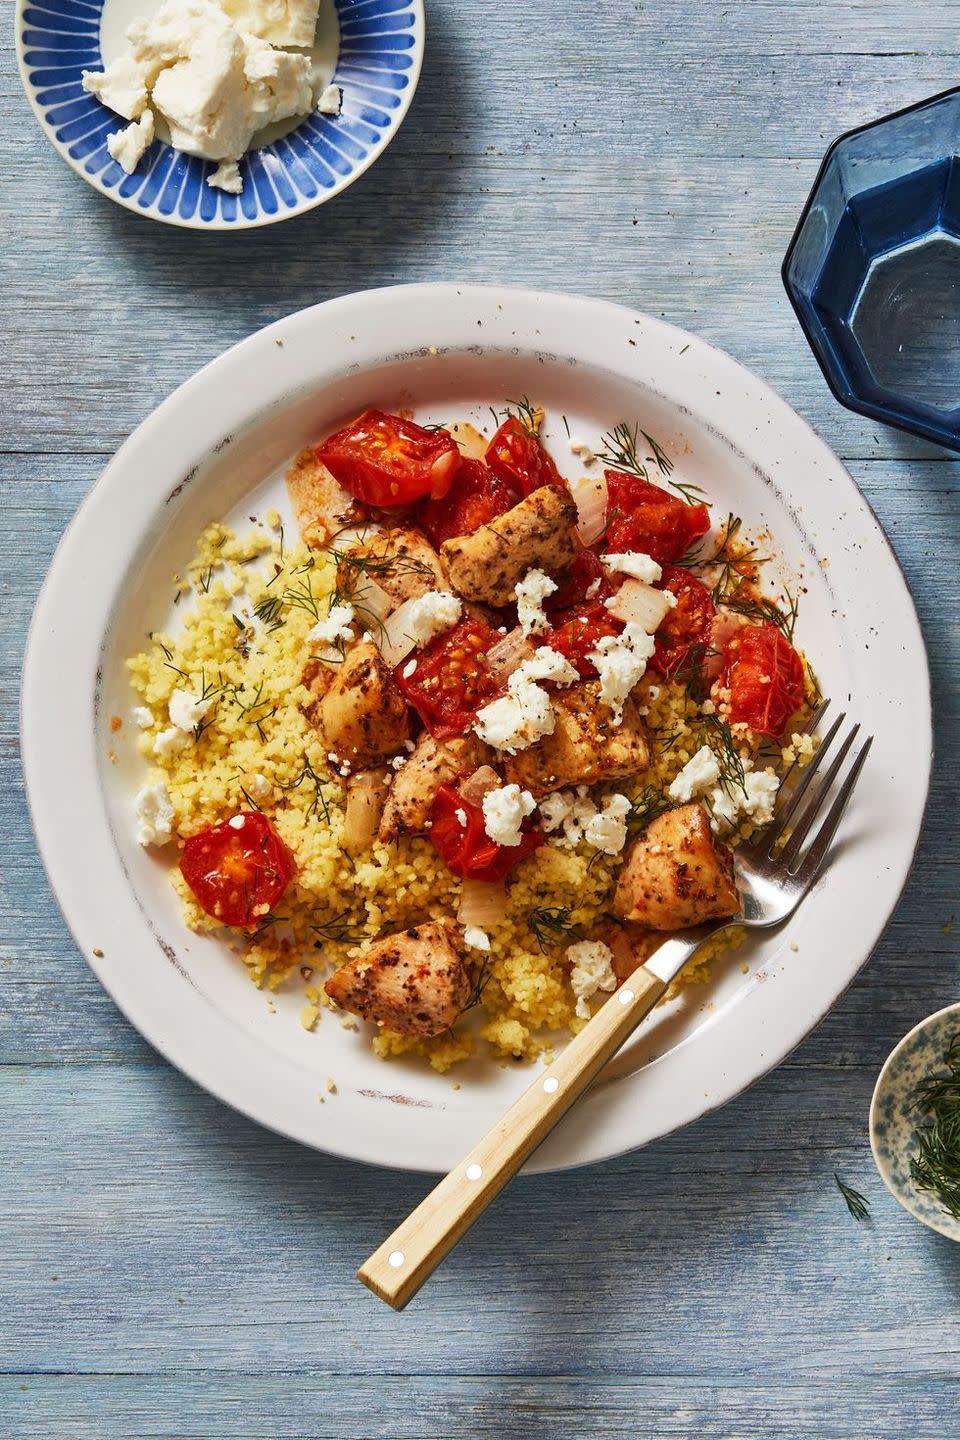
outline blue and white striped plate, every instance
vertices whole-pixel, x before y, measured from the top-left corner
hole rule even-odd
[[[424,46],[423,0],[322,0],[331,34],[338,33],[332,82],[343,89],[342,113],[335,118],[313,113],[287,134],[248,153],[240,163],[245,186],[239,197],[212,188],[204,183],[215,167],[155,139],[134,175],[127,176],[107,151],[107,136],[127,123],[82,89],[81,71],[102,69],[101,22],[111,0],[17,0],[17,50],[24,86],[38,119],[55,149],[80,176],[119,204],[156,220],[192,229],[224,230],[250,228],[277,222],[317,206],[347,187],[379,157],[402,123],[417,87]]]

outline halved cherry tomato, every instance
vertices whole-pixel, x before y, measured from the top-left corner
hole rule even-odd
[[[565,656],[583,678],[595,677],[597,673],[595,666],[585,657],[593,650],[600,639],[618,634],[624,626],[612,617],[601,602],[596,601],[577,610],[559,626],[545,635],[542,642]]]
[[[430,837],[439,856],[453,873],[463,878],[495,882],[501,880],[524,858],[545,843],[545,836],[535,828],[523,829],[521,845],[503,847],[486,835],[482,808],[464,800],[455,786],[445,784],[438,790],[432,807]]]
[[[398,665],[394,672],[397,685],[407,700],[416,710],[434,738],[443,739],[464,734],[476,716],[477,711],[497,690],[486,660],[487,654],[501,637],[482,621],[466,619],[446,634],[437,637],[420,651]]]
[[[366,411],[348,426],[328,438],[317,450],[318,457],[339,483],[360,501],[378,508],[400,507],[428,495],[438,498],[448,493],[461,460],[459,449],[450,435],[442,429],[431,431],[400,417],[373,409]]]
[[[677,605],[668,612],[655,637],[655,650],[649,664],[667,678],[680,670],[687,664],[695,647],[699,647],[699,657],[704,659],[709,642],[715,607],[708,588],[688,570],[668,565],[664,568],[658,588],[668,590],[677,597]]]
[[[721,684],[729,691],[729,716],[732,723],[744,723],[757,733],[777,738],[782,735],[789,719],[799,708],[805,696],[804,671],[800,656],[777,626],[768,623],[760,625],[745,625],[738,629],[727,646]]]
[[[450,490],[443,498],[427,500],[416,521],[437,549],[445,540],[474,533],[478,528],[510,510],[524,497],[519,488],[496,475],[481,461],[465,458],[461,463]]]
[[[536,434],[529,432],[516,417],[509,417],[500,427],[489,444],[485,458],[490,469],[505,483],[519,490],[523,497],[546,485],[565,485],[555,463]]]
[[[229,926],[250,928],[259,925],[282,896],[295,872],[293,857],[267,817],[252,811],[238,813],[229,820],[193,835],[185,843],[180,860],[180,870],[187,884],[205,912]]]
[[[559,588],[544,600],[544,610],[564,618],[576,618],[562,613],[596,600],[602,601],[614,594],[614,589],[599,558],[592,550],[582,547],[568,566],[556,576]]]
[[[605,537],[607,548],[615,552],[638,551],[649,555],[661,565],[677,560],[686,553],[692,543],[710,529],[709,511],[704,504],[690,505],[657,486],[637,476],[613,470],[605,470],[608,492],[608,521]]]

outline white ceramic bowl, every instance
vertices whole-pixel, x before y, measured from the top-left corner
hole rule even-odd
[[[880,1174],[890,1192],[906,1210],[928,1227],[955,1241],[960,1241],[960,1219],[945,1211],[933,1193],[918,1188],[911,1175],[910,1161],[918,1153],[914,1137],[920,1119],[913,1107],[913,1095],[917,1085],[931,1073],[943,1069],[943,1059],[950,1041],[960,1030],[960,1002],[940,1010],[920,1022],[899,1042],[886,1061],[877,1080],[870,1108],[870,1140],[875,1161]]]
[[[690,987],[679,1002],[659,1009],[632,1043],[624,1077],[593,1089],[533,1159],[540,1169],[598,1160],[647,1142],[719,1106],[782,1059],[824,1014],[866,961],[904,885],[923,817],[930,758],[929,681],[923,644],[905,582],[877,522],[838,459],[767,385],[703,342],[649,317],[595,300],[491,287],[420,284],[354,295],[299,313],[251,337],[191,379],[134,433],[107,468],[64,537],[37,605],[26,656],[23,689],[23,756],[32,817],[50,881],[82,952],[132,1023],[174,1064],[246,1114],[318,1148],[390,1166],[448,1169],[530,1080],[530,1070],[476,1060],[446,1078],[409,1059],[385,1064],[371,1055],[366,1035],[347,1033],[327,1014],[313,1035],[298,1026],[299,994],[280,994],[274,1014],[221,944],[186,931],[163,864],[134,842],[131,799],[144,765],[131,744],[117,746],[108,719],[130,709],[123,659],[169,617],[173,573],[190,558],[198,531],[209,521],[287,504],[281,475],[292,453],[365,405],[414,405],[423,418],[489,418],[487,406],[524,393],[546,406],[550,447],[574,470],[561,417],[589,441],[621,419],[636,419],[677,458],[678,475],[709,490],[719,519],[730,509],[776,536],[780,573],[803,590],[798,635],[828,692],[877,737],[830,870],[790,922],[720,965],[709,989]],[[339,1088],[322,1106],[317,1099],[329,1074]]]

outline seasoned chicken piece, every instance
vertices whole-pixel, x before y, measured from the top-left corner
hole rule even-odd
[[[461,930],[451,919],[422,924],[370,944],[361,955],[347,963],[325,982],[325,992],[341,1007],[367,1021],[406,1035],[434,1036],[452,1025],[466,1005],[471,989],[468,973],[461,956]]]
[[[629,978],[640,965],[645,964],[669,937],[664,932],[652,930],[636,925],[626,923],[612,928],[609,934],[603,937],[613,955],[612,966],[619,985]]]
[[[319,703],[330,687],[339,667],[325,663],[311,656],[305,663],[301,675],[301,684],[310,691],[312,699],[304,708],[304,712],[312,724],[319,729],[320,721]]]
[[[321,698],[306,712],[313,723],[318,725],[328,750],[356,769],[371,767],[397,753],[409,738],[411,713],[374,642],[362,641],[350,647]]]
[[[287,474],[287,487],[301,534],[307,545],[324,546],[343,526],[357,523],[365,517],[366,511],[335,479],[329,470],[319,460],[313,447],[308,447],[299,453]]]
[[[552,698],[555,715],[555,731],[529,748],[504,759],[506,781],[528,790],[538,799],[560,788],[629,778],[643,771],[649,763],[649,751],[636,701],[629,696],[624,705],[622,723],[613,725],[609,706],[600,701],[597,682],[589,682],[558,691]]]
[[[502,607],[515,599],[515,586],[531,568],[537,568],[552,576],[569,564],[577,550],[574,530],[578,517],[577,505],[566,489],[554,485],[541,487],[503,515],[469,535],[446,540],[441,547],[441,557],[453,589],[466,599]]]
[[[338,583],[347,595],[360,591],[360,606],[365,577],[377,583],[389,596],[395,608],[407,600],[417,598],[433,590],[445,590],[447,583],[438,555],[420,531],[409,527],[395,526],[380,530],[362,544],[351,549],[338,568]]]
[[[369,848],[376,836],[384,808],[392,775],[389,769],[360,770],[347,777],[345,782],[346,800],[342,846],[347,853],[353,855],[361,853]]]
[[[471,774],[485,763],[490,754],[489,748],[473,735],[439,742],[425,732],[411,756],[395,775],[385,804],[379,832],[380,841],[387,842],[394,840],[402,831],[421,832],[425,829],[436,793],[441,786]]]
[[[627,851],[614,897],[613,910],[616,915],[660,931],[671,931],[738,914],[742,905],[734,882],[731,852],[713,840],[706,808],[694,802],[668,811],[652,821]]]

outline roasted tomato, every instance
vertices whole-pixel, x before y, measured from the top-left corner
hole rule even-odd
[[[476,716],[477,711],[497,690],[485,657],[501,637],[482,621],[466,619],[446,634],[437,637],[419,652],[400,663],[394,673],[397,684],[406,699],[416,710],[434,738],[441,740],[464,734]]]
[[[608,489],[608,521],[605,537],[606,548],[615,552],[638,551],[649,555],[661,565],[675,561],[684,555],[694,541],[710,529],[709,512],[704,504],[690,505],[657,486],[637,476],[613,470],[605,470]]]
[[[446,539],[472,534],[483,525],[512,509],[524,497],[520,489],[496,475],[483,462],[472,459],[462,459],[451,488],[444,497],[427,501],[417,517],[417,522],[437,550]]]
[[[486,452],[486,463],[494,474],[506,484],[519,490],[523,497],[546,485],[564,485],[563,481],[554,462],[537,435],[529,430],[516,418],[510,417],[500,427],[491,441]]]
[[[804,668],[800,656],[777,626],[767,623],[760,625],[745,625],[738,629],[727,645],[721,683],[729,692],[729,716],[732,723],[745,723],[756,733],[780,738],[790,718],[801,706],[805,695]]]
[[[482,809],[464,800],[455,786],[445,784],[438,790],[432,807],[430,837],[437,853],[451,871],[462,878],[495,882],[503,879],[517,863],[544,843],[544,834],[532,828],[522,830],[522,843],[518,846],[503,847],[486,835]]]
[[[558,589],[545,599],[544,609],[564,620],[575,616],[563,614],[595,600],[602,601],[613,594],[613,587],[601,562],[594,552],[584,547],[579,550],[569,566],[557,576]]]
[[[206,913],[229,926],[251,928],[260,924],[284,893],[295,871],[293,858],[267,817],[253,811],[238,813],[229,820],[193,835],[185,843],[180,860],[180,870],[187,884]]]
[[[543,637],[543,643],[558,651],[565,656],[583,678],[595,677],[597,673],[595,666],[586,658],[589,652],[594,649],[600,639],[620,633],[622,625],[612,617],[601,602],[596,601],[584,606]]]
[[[401,507],[428,495],[438,499],[448,492],[461,462],[460,452],[451,436],[444,430],[431,431],[403,418],[372,409],[366,411],[348,426],[328,438],[317,450],[318,457],[339,483],[360,501],[378,508]]]
[[[664,566],[659,588],[671,591],[677,597],[677,604],[666,616],[655,637],[655,651],[650,663],[661,675],[668,677],[683,669],[691,658],[691,652],[697,652],[701,660],[705,657],[709,643],[715,608],[707,587],[688,570],[671,566]]]

